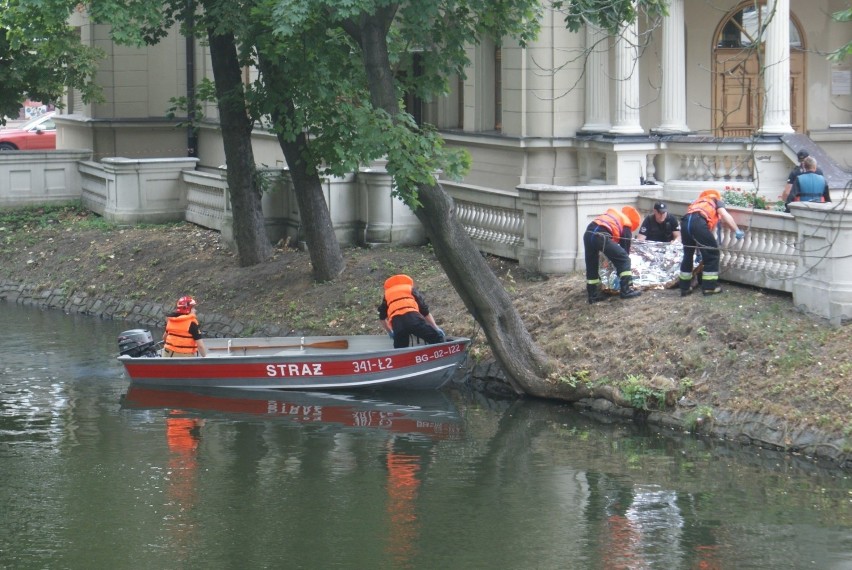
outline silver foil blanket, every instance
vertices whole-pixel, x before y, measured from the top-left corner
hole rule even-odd
[[[668,242],[634,241],[631,246],[630,256],[631,260],[631,268],[634,286],[641,289],[666,288],[673,287],[678,281],[683,251],[681,242]],[[600,276],[603,288],[617,291],[619,287],[619,279],[612,265],[606,257],[601,254],[600,259]]]

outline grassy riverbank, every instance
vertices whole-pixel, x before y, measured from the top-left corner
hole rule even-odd
[[[490,257],[489,262],[510,293],[536,341],[570,371],[566,380],[617,385],[641,407],[645,396],[674,389],[684,416],[711,422],[724,411],[773,418],[773,428],[792,433],[814,432],[818,440],[840,442],[842,454],[852,455],[852,353],[847,326],[836,328],[795,311],[790,296],[726,284],[724,294],[706,298],[696,294],[682,299],[675,290],[646,291],[640,298],[587,305],[583,275],[546,276],[524,272],[514,262]],[[169,304],[185,293],[198,297],[202,325],[205,313],[216,313],[254,323],[273,323],[299,334],[381,333],[375,314],[384,278],[397,271],[411,274],[422,288],[440,326],[449,333],[474,337],[473,358],[484,359],[490,355],[483,335],[446,279],[429,248],[346,248],[347,272],[332,284],[312,283],[308,253],[278,243],[273,261],[256,267],[238,268],[235,255],[221,244],[218,233],[185,223],[164,226],[116,227],[77,207],[0,211],[0,278],[37,286]]]

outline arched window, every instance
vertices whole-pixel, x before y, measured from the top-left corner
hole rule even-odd
[[[763,42],[767,23],[771,15],[769,9],[766,5],[756,6],[751,2],[733,14],[722,27],[716,43],[716,47],[727,48],[749,48]],[[791,48],[802,49],[801,37],[796,24],[792,19],[789,24]]]

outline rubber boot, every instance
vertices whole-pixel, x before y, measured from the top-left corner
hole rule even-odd
[[[621,277],[620,290],[620,298],[624,299],[637,297],[641,295],[641,291],[634,289],[632,283],[632,276]]]
[[[714,285],[714,286],[707,288],[702,288],[702,291],[703,295],[712,295],[722,293],[722,288],[718,285]]]
[[[588,302],[589,304],[593,304],[605,300],[600,289],[599,285],[595,284],[587,284]]]
[[[693,291],[692,285],[691,281],[687,280],[681,279],[679,283],[680,294],[682,298],[683,297],[690,295]]]

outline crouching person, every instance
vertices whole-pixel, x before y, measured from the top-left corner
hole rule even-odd
[[[394,341],[394,348],[403,348],[409,346],[409,336],[414,335],[429,344],[445,342],[445,334],[437,325],[422,295],[415,286],[412,277],[402,274],[389,277],[384,284],[384,293],[382,301],[378,308],[378,316],[384,328]]]
[[[726,208],[726,204],[717,190],[711,189],[702,192],[697,200],[693,201],[687,209],[687,213],[681,220],[681,230],[683,245],[683,256],[680,268],[679,285],[681,296],[686,296],[692,293],[691,283],[693,276],[694,258],[696,251],[700,251],[704,264],[701,276],[701,290],[704,295],[711,295],[721,293],[722,289],[719,283],[720,259],[721,253],[714,231],[720,221],[734,233],[737,241],[743,239],[744,234]]]
[[[589,224],[583,237],[584,244],[588,299],[590,304],[606,299],[601,292],[601,281],[599,271],[599,254],[603,253],[612,264],[616,271],[620,281],[620,298],[625,299],[638,297],[642,293],[633,287],[632,281],[631,262],[629,254],[632,237],[632,230],[638,228],[641,219],[637,209],[626,205],[621,211],[611,208],[596,218]]]

